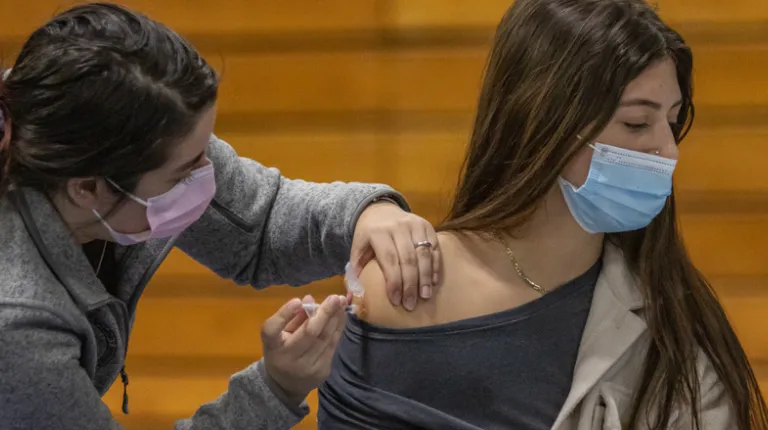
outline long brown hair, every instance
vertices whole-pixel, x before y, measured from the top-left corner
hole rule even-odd
[[[624,88],[647,67],[667,57],[675,60],[683,101],[678,123],[685,125],[674,131],[680,142],[693,122],[692,83],[692,52],[680,35],[663,23],[654,11],[643,0],[517,0],[500,22],[486,69],[471,139],[451,210],[439,231],[485,231],[497,228],[515,228],[524,224],[539,207],[566,165],[582,147],[584,141],[590,141],[607,125],[618,107]],[[637,277],[646,301],[645,314],[652,340],[632,410],[630,428],[635,428],[642,411],[657,413],[646,417],[654,429],[662,429],[670,419],[673,405],[688,405],[697,430],[700,426],[700,398],[697,366],[698,351],[702,351],[713,365],[734,408],[739,429],[768,428],[768,413],[750,364],[710,285],[689,259],[678,229],[673,195],[661,213],[646,229],[606,236],[622,249],[628,264]]]

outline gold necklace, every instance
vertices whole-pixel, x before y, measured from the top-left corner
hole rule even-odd
[[[523,280],[533,289],[543,295],[548,293],[548,291],[533,281],[524,274],[517,261],[511,249],[502,235],[497,231],[493,231],[493,235],[506,249],[506,253],[513,265],[519,277]]]

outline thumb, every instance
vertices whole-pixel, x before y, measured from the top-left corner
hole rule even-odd
[[[373,249],[367,241],[364,245],[361,245],[356,248],[355,249],[354,245],[350,257],[350,262],[355,274],[359,275],[362,270],[375,256]]]
[[[298,298],[294,298],[285,304],[273,315],[265,321],[262,327],[262,342],[267,346],[272,346],[280,341],[282,332],[286,328],[288,324],[302,310],[301,302]]]

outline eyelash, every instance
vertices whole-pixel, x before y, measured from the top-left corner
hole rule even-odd
[[[638,131],[646,128],[650,125],[646,123],[639,123],[641,124],[633,123],[624,123],[625,126],[632,131]]]
[[[641,124],[633,123],[624,123],[625,126],[631,131],[635,132],[640,131],[649,127],[649,123],[639,123]],[[669,125],[673,131],[677,133],[682,127],[682,125],[675,122],[670,122]]]

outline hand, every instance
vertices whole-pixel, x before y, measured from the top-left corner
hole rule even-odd
[[[279,311],[265,322],[262,328],[262,337],[264,357],[264,365],[267,373],[278,386],[297,404],[326,379],[330,373],[331,361],[346,323],[346,313],[344,309],[347,303],[346,297],[333,295],[328,297],[310,319],[301,306],[302,302],[298,299],[294,299],[285,304]]]
[[[381,202],[370,205],[360,216],[355,229],[350,260],[358,274],[374,257],[379,262],[386,281],[388,297],[393,305],[398,306],[402,303],[408,311],[415,309],[419,296],[425,300],[432,296],[434,287],[438,284],[442,258],[436,233],[432,225],[424,219],[404,211],[396,205],[389,202]],[[427,241],[433,246],[423,246],[415,247],[417,243]]]

